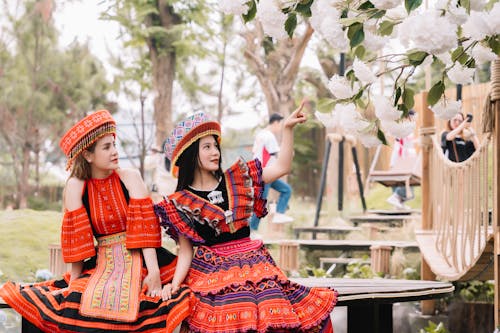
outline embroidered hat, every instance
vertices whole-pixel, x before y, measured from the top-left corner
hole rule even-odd
[[[193,143],[200,138],[209,135],[216,135],[220,144],[221,132],[220,124],[214,121],[211,121],[207,115],[202,112],[198,112],[177,124],[173,130],[170,136],[166,139],[164,148],[166,157],[171,161],[171,172],[174,177],[178,177],[178,167],[176,164],[182,153]]]
[[[67,157],[68,159],[66,166],[66,171],[70,168],[75,158],[91,145],[104,135],[111,134],[116,135],[116,123],[109,112],[106,110],[99,110],[88,115],[72,127],[64,134],[59,143],[61,149]]]

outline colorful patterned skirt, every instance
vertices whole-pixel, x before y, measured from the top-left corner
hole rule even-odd
[[[100,239],[97,257],[85,262],[82,275],[68,285],[69,273],[65,273],[64,279],[26,285],[8,282],[0,288],[0,296],[25,319],[44,332],[172,332],[191,313],[195,299],[187,286],[181,288],[180,292],[168,301],[162,301],[161,297],[150,297],[145,294],[146,289],[142,287],[142,279],[148,274],[140,254],[140,250],[122,251],[124,242],[101,246]],[[157,253],[162,283],[165,284],[172,279],[177,259],[173,254],[163,248],[158,248]]]
[[[333,332],[330,315],[337,301],[337,291],[324,288],[310,288],[291,282],[278,267],[261,241],[247,238],[210,247],[204,246],[198,247],[193,259],[191,268],[185,281],[196,295],[198,302],[192,315],[187,320],[183,331],[228,333],[245,332]]]

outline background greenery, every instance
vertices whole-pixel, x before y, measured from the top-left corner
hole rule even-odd
[[[54,211],[12,210],[10,211],[0,211],[0,228],[1,232],[0,263],[0,282],[4,282],[7,280],[31,282],[29,281],[35,281],[35,274],[38,269],[48,269],[49,263],[49,254],[48,245],[54,243],[60,243],[60,233],[62,213]]]

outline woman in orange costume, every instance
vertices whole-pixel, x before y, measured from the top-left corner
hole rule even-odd
[[[68,158],[67,169],[72,168],[64,190],[64,215],[61,234],[62,258],[73,267],[62,280],[26,285],[8,282],[0,290],[0,296],[29,322],[31,332],[172,332],[191,311],[194,298],[187,287],[181,286],[176,294],[164,300],[161,296],[162,286],[172,279],[177,259],[174,255],[161,247],[161,232],[145,184],[137,171],[119,168],[118,152],[115,146],[116,123],[107,110],[100,110],[89,115],[72,127],[61,139],[60,146]],[[97,240],[97,249],[93,243]]]
[[[260,239],[251,241],[248,221],[254,212],[259,218],[266,214],[266,200],[262,198],[264,183],[269,183],[290,171],[293,152],[293,126],[306,120],[302,105],[285,120],[281,148],[276,162],[263,169],[258,159],[248,162],[239,160],[223,173],[221,166],[221,154],[219,145],[221,136],[220,125],[208,119],[203,113],[196,114],[177,124],[165,145],[166,153],[171,162],[173,174],[178,177],[177,191],[155,206],[155,210],[167,232],[179,243],[178,263],[172,282],[163,288],[163,296],[166,300],[179,289],[179,282],[184,281],[192,289],[198,300],[195,310],[187,319],[183,329],[189,332],[235,333],[240,332],[333,332],[330,316],[337,299],[336,291],[322,288],[310,288],[291,282],[277,266]],[[193,258],[193,245],[197,246]]]

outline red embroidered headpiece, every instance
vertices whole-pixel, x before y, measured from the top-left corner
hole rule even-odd
[[[104,135],[111,134],[116,135],[116,123],[109,112],[106,110],[100,110],[90,114],[81,120],[66,132],[60,140],[59,145],[61,149],[67,157],[68,159],[66,166],[66,171],[70,168],[75,158],[91,145]]]
[[[174,177],[178,177],[178,167],[176,164],[182,153],[193,143],[200,138],[209,135],[216,135],[219,145],[221,138],[221,129],[220,124],[214,121],[210,121],[208,116],[204,112],[199,112],[180,122],[176,125],[171,134],[166,140],[164,145],[166,157],[171,161],[171,172]]]

